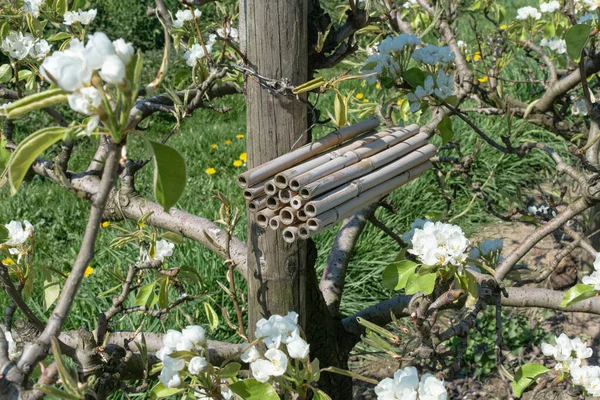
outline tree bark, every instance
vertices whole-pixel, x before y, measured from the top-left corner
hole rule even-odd
[[[307,0],[240,0],[241,42],[247,57],[247,68],[268,79],[285,80],[294,85],[304,83],[307,79]],[[285,314],[290,311],[299,313],[301,326],[305,326],[305,274],[307,266],[307,245],[304,240],[290,245],[284,242],[279,231],[264,230],[255,223],[253,216],[249,213],[248,224],[248,324],[251,335],[257,321],[272,314]],[[304,98],[298,98],[287,93],[274,92],[262,86],[258,77],[249,74],[246,78],[247,128],[247,142],[248,168],[255,167],[286,153],[307,141],[307,111]]]

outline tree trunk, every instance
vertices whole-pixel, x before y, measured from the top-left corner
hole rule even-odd
[[[240,0],[241,43],[247,57],[247,67],[255,70],[257,74],[268,79],[287,80],[295,86],[307,80],[307,0]],[[305,272],[307,268],[307,245],[305,241],[289,244],[283,241],[280,232],[262,229],[256,225],[253,217],[249,212],[248,223],[248,317],[249,333],[252,334],[257,321],[272,314],[285,314],[290,311],[296,311],[300,317],[300,323],[304,327],[306,314],[305,301]],[[307,109],[303,100],[283,93],[275,93],[261,85],[258,78],[251,74],[246,77],[247,137],[248,168],[255,167],[285,153],[306,142],[307,118]]]

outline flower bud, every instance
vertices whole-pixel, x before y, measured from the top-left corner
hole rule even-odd
[[[125,65],[121,59],[115,55],[111,55],[106,57],[101,69],[99,72],[100,77],[106,82],[112,84],[119,85],[123,83],[126,75],[126,69]]]
[[[102,32],[97,32],[89,36],[88,42],[85,48],[85,58],[87,63],[90,68],[95,69],[101,68],[108,57],[115,54],[115,52],[113,44],[107,36],[107,35]]]
[[[113,42],[114,47],[116,54],[125,64],[129,64],[134,54],[134,49],[131,43],[127,43],[124,39],[121,38],[114,41]]]

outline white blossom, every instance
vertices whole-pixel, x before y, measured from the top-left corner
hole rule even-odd
[[[433,375],[427,373],[423,375],[419,384],[419,400],[447,400],[447,392],[444,386],[444,382],[439,380]]]
[[[307,358],[309,353],[309,349],[310,345],[303,339],[299,336],[295,336],[287,345],[288,354],[294,359],[300,359],[302,360]]]
[[[200,357],[196,356],[197,357],[193,357],[189,362],[188,367],[189,374],[196,375],[204,371],[208,366],[209,365],[207,361],[204,357]]]
[[[241,348],[245,349],[243,353],[240,355],[240,359],[244,362],[247,363],[251,363],[259,359],[260,358],[260,354],[256,348],[255,346],[250,346],[250,348],[248,343],[243,343]]]
[[[429,65],[441,64],[444,65],[448,63],[453,62],[455,58],[455,54],[450,50],[449,46],[442,46],[440,47],[429,44],[425,46],[417,49],[416,49],[411,56],[415,61]]]
[[[45,58],[50,51],[52,46],[44,39],[40,39],[35,41],[34,46],[31,48],[29,53],[31,57],[37,60],[41,60]]]
[[[122,37],[112,42],[116,53],[116,54],[125,64],[129,64],[135,52],[135,51],[131,43],[126,42]]]
[[[180,351],[191,351],[194,349],[194,345],[190,340],[185,337],[182,337],[175,347],[175,350],[179,352]]]
[[[118,56],[114,55],[110,55],[106,57],[101,69],[99,72],[100,77],[106,82],[112,84],[119,85],[123,83],[126,76],[126,67],[123,61]]]
[[[239,33],[237,29],[233,27],[229,27],[227,30],[220,28],[216,31],[219,36],[223,38],[230,38],[237,41],[239,38]]]
[[[598,0],[582,0],[581,2],[584,7],[588,10],[590,11],[594,11],[598,8],[600,4],[599,4]]]
[[[4,225],[8,231],[8,240],[4,244],[8,246],[17,246],[21,245],[27,241],[29,237],[33,236],[34,228],[31,223],[26,220],[22,222],[18,221],[12,221],[8,224]]]
[[[468,45],[463,41],[462,40],[458,40],[457,42],[457,46],[458,46],[460,50],[464,52],[465,51],[468,49]]]
[[[260,382],[265,382],[272,376],[280,376],[284,374],[287,369],[288,361],[287,356],[281,351],[272,347],[265,354],[266,359],[261,359],[257,360],[250,365],[253,376]]]
[[[185,368],[185,360],[181,359],[174,359],[166,355],[163,360],[163,368],[159,377],[160,382],[167,388],[175,388],[181,386],[181,378],[178,372]]]
[[[73,92],[79,89],[83,86],[89,85],[93,71],[86,58],[83,43],[76,39],[70,41],[70,47],[64,51],[56,51],[50,56],[46,58],[40,67],[40,71],[46,80],[53,82],[62,89],[68,92]]]
[[[24,0],[24,4],[22,8],[24,10],[30,13],[35,17],[38,17],[40,12],[40,8],[44,1],[45,0]]]
[[[592,285],[594,286],[594,290],[600,290],[600,253],[596,253],[596,258],[593,264],[595,271],[591,274],[582,278],[582,283],[588,285]]]
[[[441,99],[445,99],[452,95],[453,89],[453,75],[447,75],[444,70],[440,69],[436,78],[436,82],[437,88],[434,89],[434,92],[437,97]]]
[[[75,111],[87,115],[94,115],[98,114],[98,110],[102,102],[102,96],[99,90],[91,86],[89,87],[84,87],[68,95],[68,100],[69,106]]]
[[[193,44],[187,52],[184,53],[184,58],[188,66],[193,67],[198,61],[206,56],[204,49],[200,44]],[[212,49],[212,44],[210,41],[205,44],[206,49],[209,53]]]
[[[540,3],[540,11],[543,13],[550,13],[555,11],[559,9],[560,8],[560,4],[558,1],[554,0],[552,1]]]
[[[411,227],[410,231],[407,232],[402,235],[402,239],[409,245],[412,245],[412,238],[416,229],[422,229],[425,223],[431,220],[428,220],[416,219],[415,221],[411,223],[410,227]]]
[[[578,338],[570,339],[566,334],[562,333],[559,337],[556,338],[554,346],[544,342],[541,344],[541,348],[544,355],[553,357],[557,362],[555,369],[558,371],[568,372],[581,365],[581,360],[591,357],[593,351]]]
[[[201,345],[205,344],[206,340],[205,334],[205,330],[203,327],[196,325],[190,325],[183,329],[182,332],[183,337],[190,341],[195,345]],[[158,242],[157,247],[158,249]]]
[[[2,48],[3,52],[7,53],[10,57],[14,59],[21,60],[27,57],[35,44],[35,40],[33,36],[29,33],[24,33],[15,31],[11,31],[2,41]]]
[[[173,252],[174,244],[163,239],[156,242],[154,259],[164,262],[165,258],[168,257],[172,256]]]
[[[267,320],[263,318],[257,322],[256,327],[255,335],[257,338],[264,337],[264,344],[270,349],[279,347],[281,343],[288,344],[294,337],[299,336],[299,330],[297,323],[298,315],[294,312],[289,312],[285,317],[278,315],[273,315]]]
[[[403,8],[407,9],[412,7],[410,6],[412,6],[417,4],[417,0],[409,0],[403,4]]]
[[[417,256],[422,263],[426,265],[444,265],[451,264],[457,266],[463,264],[467,257],[466,250],[469,245],[469,241],[465,236],[460,227],[454,225],[428,221],[424,225],[422,229],[416,229],[412,239],[412,248],[407,251]]]
[[[163,336],[163,346],[165,346],[174,349],[176,348],[177,344],[183,337],[183,333],[176,330],[169,329]]]
[[[558,38],[554,38],[550,39],[542,39],[540,43],[541,45],[542,46],[547,47],[558,54],[562,54],[566,53],[567,50],[566,45],[566,41],[562,39]]]
[[[97,14],[97,9],[91,9],[87,11],[83,11],[80,9],[77,11],[67,11],[64,15],[64,19],[63,23],[66,25],[71,25],[75,23],[79,23],[83,25],[89,25],[95,18]]]
[[[479,244],[478,246],[480,250],[482,255],[485,256],[491,253],[502,250],[503,246],[503,240],[499,238],[492,240],[487,239]]]
[[[537,20],[539,20],[542,16],[540,12],[535,8],[530,6],[526,6],[526,7],[519,8],[517,11],[517,15],[516,19],[521,20],[526,20],[530,18]]]
[[[176,18],[173,22],[173,26],[176,28],[180,28],[183,27],[184,23],[187,21],[191,21],[194,19],[194,15],[196,18],[200,18],[202,13],[199,10],[195,9],[193,15],[190,10],[186,9],[187,10],[180,10],[176,12]]]

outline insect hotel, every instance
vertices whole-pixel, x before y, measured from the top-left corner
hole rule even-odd
[[[427,143],[428,136],[416,124],[377,131],[379,120],[374,118],[332,132],[320,139],[239,175],[237,182],[244,190],[243,194],[248,203],[248,209],[256,215],[255,221],[260,227],[280,230],[286,242],[291,243],[299,239],[307,239],[382,198],[397,188],[418,177],[432,166],[430,159],[434,156],[436,147]]]

